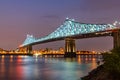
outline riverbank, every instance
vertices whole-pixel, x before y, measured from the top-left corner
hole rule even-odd
[[[33,54],[0,54],[0,56],[5,55],[3,56],[7,56],[16,55],[14,56],[24,55],[29,56],[33,56]]]
[[[111,72],[107,71],[104,67],[104,65],[101,65],[99,66],[95,69],[90,72],[89,73],[87,76],[81,78],[81,80],[120,80],[120,75],[119,77],[120,74],[114,73],[116,72]]]

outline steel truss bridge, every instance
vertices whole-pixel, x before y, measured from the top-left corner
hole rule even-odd
[[[29,54],[32,50],[32,47],[33,45],[45,43],[59,40],[65,40],[65,57],[74,57],[76,56],[76,52],[75,39],[90,38],[94,37],[109,36],[113,36],[114,40],[114,48],[119,47],[120,47],[120,28],[116,27],[116,24],[118,23],[110,24],[93,24],[83,23],[77,22],[73,19],[70,19],[66,18],[66,19],[63,23],[62,25],[61,25],[54,31],[50,34],[44,37],[40,38],[36,39],[38,38],[33,37],[33,35],[27,35],[27,37],[23,43],[20,47],[26,47]]]

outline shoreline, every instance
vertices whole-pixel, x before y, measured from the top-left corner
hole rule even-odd
[[[21,55],[32,56],[34,55],[32,54],[0,54],[1,57],[3,55],[8,56],[15,55],[16,56]]]
[[[87,73],[89,74],[83,77],[81,77],[81,80],[120,80],[120,75],[119,77],[120,74],[114,73],[116,72],[111,72],[107,71],[104,67],[104,64],[100,65],[96,68],[94,69],[90,72]]]

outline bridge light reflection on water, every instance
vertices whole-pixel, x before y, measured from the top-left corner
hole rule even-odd
[[[91,58],[86,57],[82,57],[78,56],[77,58],[71,58],[73,59],[68,58],[48,57],[34,56],[12,56],[14,55],[8,56],[3,56],[5,55],[1,56],[0,57],[0,80],[77,80],[81,79],[79,78],[88,74],[88,72],[97,67],[96,60],[96,58],[95,58],[89,57]]]

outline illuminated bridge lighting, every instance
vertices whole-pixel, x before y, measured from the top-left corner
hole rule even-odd
[[[73,19],[66,18],[66,19],[63,24],[58,27],[55,31],[48,35],[44,37],[37,39],[35,38],[31,35],[27,35],[27,37],[23,44],[22,45],[22,46],[26,46],[34,43],[41,42],[54,39],[63,38],[70,37],[83,34],[87,34],[92,33],[104,31],[115,29],[118,28],[114,25],[110,24],[91,24],[81,23],[77,22]],[[116,23],[117,22],[113,23],[116,24]]]
[[[27,33],[27,38],[26,39],[23,44],[22,45],[20,45],[20,47],[23,46],[24,43],[24,45],[28,44],[29,44],[35,41],[36,39],[32,36],[34,35],[28,35]]]

